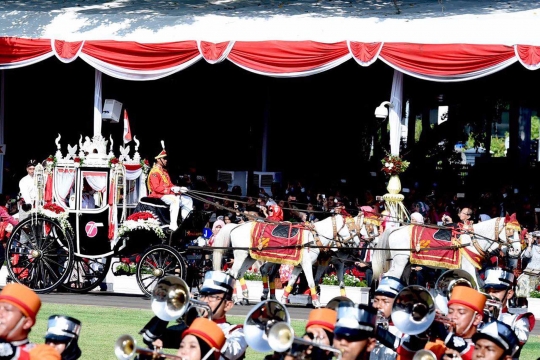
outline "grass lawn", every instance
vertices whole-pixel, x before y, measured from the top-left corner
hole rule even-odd
[[[46,331],[48,316],[55,314],[59,314],[71,316],[81,320],[82,324],[81,336],[79,342],[82,352],[82,360],[93,360],[97,359],[108,360],[115,360],[114,345],[118,337],[124,334],[129,334],[136,339],[138,347],[146,348],[141,337],[138,333],[154,314],[149,310],[145,310],[77,305],[43,304],[38,316],[37,323],[33,328],[30,337],[33,342],[44,342],[43,337]],[[540,355],[540,339],[539,335],[532,335],[522,352],[520,358],[526,360],[536,360]],[[262,360],[266,354],[256,352],[248,348],[247,360]],[[296,334],[302,334],[305,326],[305,321],[293,321],[292,325],[295,330]],[[244,321],[244,317],[230,317],[229,322],[240,324]],[[176,349],[165,349],[166,354],[176,355]]]

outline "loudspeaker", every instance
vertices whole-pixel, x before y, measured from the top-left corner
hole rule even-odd
[[[112,99],[106,99],[104,103],[102,114],[102,118],[104,121],[109,120],[109,121],[118,123],[120,118],[122,107],[122,103]]]

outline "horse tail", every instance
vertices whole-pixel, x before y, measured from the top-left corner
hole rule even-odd
[[[388,229],[382,233],[378,240],[377,244],[374,249],[373,260],[372,259],[373,279],[378,280],[381,275],[388,270],[389,258],[390,258],[389,241],[390,234],[394,231]]]
[[[212,262],[214,271],[218,271],[222,270],[221,267],[223,255],[226,249],[225,248],[229,247],[230,243],[230,235],[232,230],[238,226],[238,224],[226,224],[219,232],[215,237],[214,242],[212,246],[218,248],[213,250],[213,258]]]

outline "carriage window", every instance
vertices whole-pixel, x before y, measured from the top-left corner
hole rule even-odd
[[[107,172],[91,171],[82,171],[82,183],[80,187],[80,209],[90,209],[101,208],[107,204]]]
[[[125,194],[126,198],[126,203],[128,206],[131,205],[137,205],[138,201],[138,197],[140,185],[137,178],[136,180],[126,180],[126,190]],[[122,204],[122,198],[118,196],[118,202]]]

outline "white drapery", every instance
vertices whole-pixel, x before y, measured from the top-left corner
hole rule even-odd
[[[66,201],[69,194],[73,186],[76,173],[76,169],[62,168],[58,168],[55,172],[54,183],[53,181],[54,187],[55,199],[60,202],[60,205],[66,208],[70,207],[69,206]]]
[[[92,173],[92,175],[86,175],[85,173],[84,177],[87,181],[90,186],[94,190],[102,193],[106,191],[107,186],[107,182],[106,173]]]

